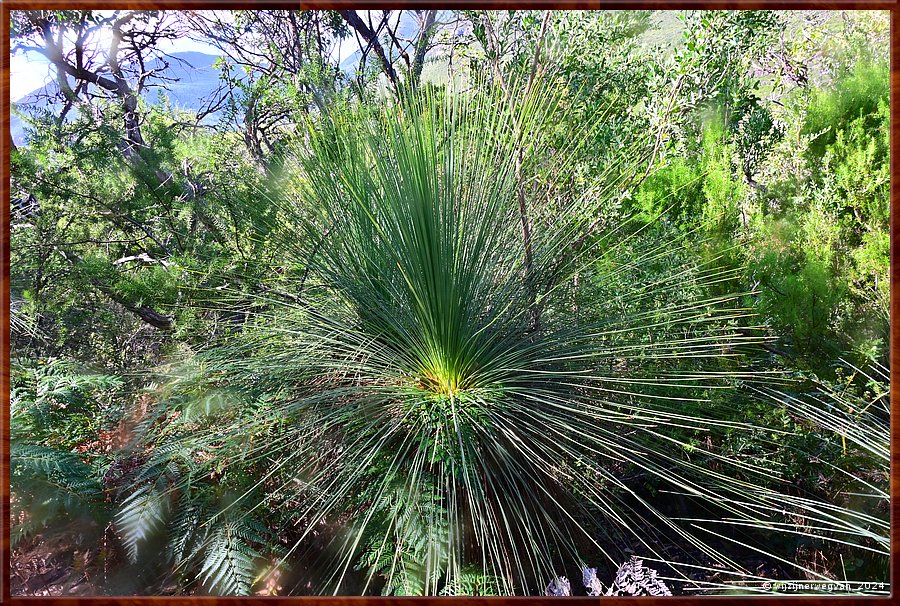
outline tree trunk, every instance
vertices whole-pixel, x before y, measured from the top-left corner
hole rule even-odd
[[[396,92],[398,86],[397,75],[393,65],[388,58],[376,34],[362,19],[354,10],[337,11],[351,27],[360,34],[360,35],[375,52],[381,63],[383,71],[387,77]]]
[[[424,15],[419,36],[416,42],[416,47],[414,56],[410,70],[410,81],[412,87],[417,87],[419,83],[424,64],[424,61],[432,35],[432,29],[436,18],[437,10],[427,10]]]

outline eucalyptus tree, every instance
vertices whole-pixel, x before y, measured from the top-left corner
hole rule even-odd
[[[226,127],[243,131],[245,145],[259,166],[267,169],[270,158],[276,154],[294,124],[310,109],[324,110],[329,101],[342,87],[344,78],[338,64],[338,48],[347,33],[347,26],[336,11],[285,11],[188,11],[179,14],[193,38],[218,48],[223,54],[219,65],[221,86],[206,102],[206,107],[201,113],[224,109]]]
[[[111,130],[113,145],[139,182],[165,206],[164,199],[195,191],[187,180],[181,181],[160,161],[160,150],[154,148],[155,142],[146,136],[147,109],[140,100],[147,89],[165,85],[168,61],[158,48],[163,41],[175,39],[180,33],[171,16],[158,11],[14,11],[11,16],[12,52],[38,52],[48,59],[57,85],[51,94],[60,103],[51,105],[50,119],[57,147],[68,143],[75,148],[90,135],[91,130]],[[111,212],[131,225],[125,229],[141,231],[148,244],[144,251],[151,259],[171,255],[171,246],[152,224],[167,217],[137,220],[117,202],[111,202]],[[115,301],[123,305],[151,325],[164,330],[173,328],[172,318],[149,307],[132,303],[101,281],[96,285]],[[53,177],[40,169],[40,163],[25,161],[13,165],[23,168],[29,165],[37,169],[14,177],[19,185],[29,182],[30,194],[53,191]],[[91,191],[66,188],[69,182],[59,184],[71,196],[97,199]],[[63,254],[75,265],[81,264],[81,256],[69,247],[62,247]],[[34,150],[18,150],[14,155],[31,156]],[[80,117],[69,119],[73,109],[79,112]],[[40,186],[32,181],[31,176],[40,180]],[[157,67],[149,68],[152,59]]]
[[[56,84],[48,88],[50,99],[24,110],[32,139],[12,152],[12,183],[15,197],[34,200],[38,211],[13,212],[17,216],[14,253],[20,260],[20,271],[13,275],[17,294],[28,293],[31,302],[47,311],[61,301],[97,310],[93,325],[108,325],[108,315],[124,310],[162,333],[155,336],[164,341],[177,330],[177,315],[188,317],[180,303],[189,295],[183,287],[205,274],[193,270],[216,258],[226,265],[232,257],[247,277],[247,250],[259,244],[242,238],[249,217],[267,212],[265,207],[244,205],[241,196],[259,188],[260,175],[247,174],[248,159],[231,145],[227,135],[205,136],[196,129],[188,135],[175,124],[196,121],[165,105],[150,105],[147,93],[172,83],[171,64],[182,60],[164,50],[186,33],[179,15],[163,11],[14,11],[11,31],[13,52],[39,52],[47,58]]]
[[[401,84],[408,88],[415,88],[419,85],[426,56],[437,44],[436,40],[438,31],[444,25],[439,18],[440,11],[431,9],[427,10],[416,9],[408,11],[366,11],[344,10],[338,12],[349,27],[353,30],[359,49],[359,59],[357,67],[357,76],[360,87],[364,87],[367,59],[371,51],[377,58],[379,68],[386,78],[394,92],[398,92]],[[411,34],[399,33],[401,23],[410,19],[416,23]]]
[[[785,16],[774,11],[686,11],[681,17],[684,27],[682,47],[675,52],[672,73],[683,101],[679,116],[687,119],[686,136],[691,136],[702,130],[704,111],[720,112],[726,128],[729,140],[734,142],[737,149],[742,175],[749,186],[760,187],[753,178],[763,157],[783,134],[783,126],[774,120],[770,109],[761,97],[760,79],[773,70],[770,61],[778,32],[784,29]],[[774,80],[774,87],[778,88],[781,82]]]
[[[441,25],[436,10],[394,11],[264,10],[260,11],[187,11],[181,15],[190,35],[221,50],[224,57],[221,67],[222,86],[207,102],[207,110],[226,108],[228,120],[243,131],[247,148],[261,168],[267,169],[271,158],[281,152],[294,124],[309,110],[324,111],[332,98],[353,82],[340,64],[346,49],[357,49],[348,58],[355,59],[357,92],[364,96],[372,77],[366,65],[371,54],[377,57],[378,73],[382,73],[395,94],[401,84],[414,88],[418,85],[427,54],[436,46],[435,37]],[[416,23],[412,36],[399,32],[401,20],[413,19]]]
[[[112,99],[121,113],[124,135],[119,145],[120,152],[134,165],[145,161],[141,153],[147,146],[140,125],[142,121],[138,100],[146,88],[161,85],[166,81],[164,58],[161,68],[148,69],[146,65],[153,55],[158,54],[161,41],[174,39],[180,35],[172,17],[160,11],[13,11],[11,23],[12,52],[33,51],[42,54],[52,65],[57,85],[57,94],[64,103],[56,117],[61,124],[74,106],[88,106],[101,123],[99,99]],[[158,172],[156,176],[161,183],[167,179],[167,175]]]

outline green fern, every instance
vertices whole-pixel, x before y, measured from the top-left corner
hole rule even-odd
[[[473,566],[469,566],[464,568],[454,577],[448,582],[440,592],[440,595],[447,596],[500,596],[499,589],[502,585],[501,580],[494,576],[485,574],[483,570]]]
[[[200,527],[203,513],[203,503],[189,490],[183,490],[171,519],[169,527],[169,547],[167,552],[170,562],[174,565],[176,570],[182,567],[182,563],[189,559],[197,550],[196,545],[203,537]]]
[[[382,595],[409,596],[421,596],[435,593],[441,578],[451,566],[449,548],[450,523],[448,513],[434,494],[414,494],[404,484],[395,484],[392,490],[380,494],[372,508],[380,522],[366,533],[372,536],[358,561],[357,569],[369,569],[369,579],[377,575],[385,579]]]
[[[87,514],[100,518],[104,516],[103,492],[92,467],[85,463],[75,454],[47,447],[24,443],[15,440],[10,443],[10,475],[11,491],[15,498],[11,499],[11,545],[15,546],[22,539],[41,530],[62,519],[71,519],[80,514]]]
[[[85,429],[92,431],[98,429],[96,417],[100,414],[97,404],[99,394],[120,388],[123,382],[119,377],[86,370],[71,360],[59,359],[48,362],[15,360],[11,363],[10,437],[34,444],[68,448],[78,443]]]
[[[130,561],[135,564],[142,554],[141,547],[151,538],[160,534],[163,530],[170,516],[172,507],[172,484],[179,471],[174,465],[168,465],[162,468],[150,468],[154,473],[143,472],[138,480],[145,480],[123,501],[115,518],[115,522]],[[146,478],[147,474],[153,477]]]
[[[200,572],[199,578],[211,593],[219,595],[249,595],[258,569],[256,561],[262,555],[253,545],[268,543],[250,519],[232,515],[232,518],[218,525],[212,534]]]
[[[255,502],[256,493],[245,485],[252,476],[228,472],[222,473],[221,460],[205,456],[204,448],[210,445],[206,441],[192,442],[183,435],[169,444],[156,445],[153,455],[138,472],[133,480],[135,487],[123,501],[116,519],[116,525],[131,562],[147,559],[147,545],[152,542],[159,544],[160,554],[169,566],[161,571],[160,580],[163,584],[174,577],[184,592],[193,592],[199,584],[207,592],[218,595],[249,595],[258,571],[258,561],[264,554],[276,556],[283,553],[272,531],[239,505],[241,496]],[[216,454],[225,457],[220,449]]]

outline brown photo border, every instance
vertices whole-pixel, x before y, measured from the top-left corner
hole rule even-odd
[[[276,604],[319,604],[357,606],[400,604],[411,606],[457,603],[497,606],[503,604],[588,604],[649,606],[687,604],[715,606],[748,601],[770,604],[845,606],[853,604],[894,604],[900,561],[900,550],[897,531],[900,524],[900,422],[900,370],[894,361],[900,353],[900,180],[900,4],[900,0],[850,1],[732,0],[679,0],[668,2],[657,0],[617,0],[595,1],[498,0],[387,1],[369,0],[293,1],[287,0],[71,0],[66,1],[0,0],[0,98],[2,105],[0,116],[0,193],[3,197],[0,212],[0,433],[0,518],[2,522],[2,543],[0,547],[0,603],[24,606],[31,604],[148,606],[162,604],[181,604],[215,606],[226,604],[261,606]],[[251,597],[164,596],[80,597],[11,597],[9,590],[10,562],[9,473],[10,341],[10,190],[10,44],[9,31],[11,10],[105,9],[148,10],[209,9],[405,9],[434,8],[577,10],[582,9],[642,9],[665,10],[693,9],[842,10],[890,10],[890,243],[890,471],[890,554],[891,597],[843,596],[761,596],[595,597],[391,597],[365,596],[309,597],[305,596]]]

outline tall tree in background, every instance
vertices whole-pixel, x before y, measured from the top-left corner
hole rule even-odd
[[[381,70],[395,92],[399,90],[402,74],[408,87],[414,89],[419,84],[426,55],[431,48],[436,31],[440,24],[436,22],[438,10],[419,10],[409,11],[414,17],[417,27],[413,36],[407,40],[398,34],[403,11],[382,11],[377,19],[373,19],[373,11],[359,11],[345,10],[338,13],[354,31],[360,50],[360,76],[365,72],[366,59],[371,51],[377,56]],[[404,67],[403,71],[397,70],[398,63]]]
[[[62,128],[74,107],[93,117],[93,128],[102,128],[116,120],[121,121],[115,147],[140,181],[161,200],[166,196],[192,190],[188,183],[179,184],[171,172],[164,169],[144,132],[146,110],[141,107],[140,98],[147,88],[164,84],[167,60],[164,56],[153,63],[159,67],[148,67],[151,59],[160,57],[158,46],[162,41],[176,38],[179,32],[173,20],[164,13],[153,11],[17,11],[12,14],[11,32],[13,52],[34,51],[43,55],[50,62],[56,79],[57,95],[62,107],[52,117],[58,136],[62,140]],[[98,289],[152,326],[166,331],[173,327],[173,319],[145,305],[137,305],[123,296],[103,280],[95,277],[89,281]],[[138,230],[157,248],[141,250],[146,258],[158,258],[172,251],[146,222],[134,218],[119,207],[106,209]],[[65,258],[77,266],[82,258],[68,246],[59,249]],[[89,191],[69,193],[96,199]],[[73,136],[80,141],[88,132],[83,130]]]
[[[337,61],[337,47],[347,32],[346,25],[335,11],[191,11],[183,14],[183,19],[192,37],[215,47],[222,52],[221,73],[221,86],[210,98],[201,114],[224,108],[230,125],[243,131],[245,145],[257,164],[265,170],[268,166],[270,157],[277,152],[282,138],[310,107],[324,112],[329,99],[340,88],[342,77]]]
[[[143,152],[148,145],[141,131],[142,118],[138,101],[145,89],[165,83],[166,58],[161,59],[162,67],[148,68],[149,60],[160,55],[158,46],[161,41],[178,38],[179,32],[172,18],[159,11],[114,11],[110,14],[97,11],[15,11],[12,16],[11,38],[15,41],[11,52],[34,51],[43,55],[52,65],[58,86],[58,94],[65,103],[56,117],[61,124],[74,106],[88,107],[101,122],[98,100],[115,100],[125,131],[119,147],[124,157],[137,166],[145,161]],[[161,183],[169,179],[169,175],[157,172],[156,176]]]
[[[97,293],[159,330],[170,331],[176,326],[173,311],[163,312],[158,305],[170,306],[184,297],[177,284],[180,270],[202,258],[240,258],[251,244],[238,236],[249,213],[266,212],[261,206],[249,208],[235,198],[257,183],[238,167],[224,171],[202,170],[204,162],[188,149],[190,138],[180,138],[172,126],[173,116],[146,103],[146,91],[174,81],[169,68],[178,58],[161,51],[161,46],[184,34],[183,24],[173,14],[156,11],[19,11],[12,13],[12,52],[38,52],[48,59],[56,80],[46,109],[32,108],[30,118],[35,135],[50,129],[52,137],[36,135],[27,147],[12,152],[14,198],[35,201],[16,223],[34,248],[22,262],[34,269],[37,282],[23,289],[33,296],[44,286],[62,284],[41,278],[62,260],[70,270],[61,274],[73,280],[66,290],[92,299]],[[241,183],[213,183],[213,175],[240,179]],[[233,156],[232,152],[207,156],[216,163]]]

